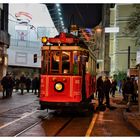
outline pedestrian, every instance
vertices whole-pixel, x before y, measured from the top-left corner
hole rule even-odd
[[[103,104],[104,97],[103,88],[103,83],[102,76],[100,76],[97,80],[97,85],[98,99],[98,105],[100,108]]]
[[[126,110],[127,112],[131,112],[130,108],[131,106],[131,99],[134,92],[134,87],[133,83],[130,79],[130,77],[127,77],[127,80],[124,85],[124,91],[127,98],[125,99],[127,99]]]
[[[29,76],[26,78],[26,88],[27,92],[29,92],[31,85],[31,80]]]
[[[18,77],[16,77],[15,82],[15,88],[17,92],[19,89],[19,87],[20,81]]]
[[[24,75],[25,74],[21,75],[20,79],[20,83],[21,95],[23,95],[23,92],[25,87],[26,79]]]
[[[138,89],[138,85],[136,80],[134,78],[133,83],[134,87],[133,98],[133,102],[136,102],[137,101],[136,97],[137,99]]]
[[[7,72],[6,76],[3,77],[1,81],[1,83],[3,90],[3,98],[8,97],[8,93],[6,92],[8,92],[7,87],[8,78],[9,74]],[[6,95],[5,96],[5,94],[6,94]]]
[[[13,92],[13,87],[15,86],[15,82],[14,78],[12,74],[10,74],[8,78],[7,87],[8,85],[8,91],[9,97],[11,97]]]
[[[115,79],[113,79],[112,82],[111,87],[111,91],[112,97],[115,97],[115,91],[117,90],[116,85],[117,87],[117,83]]]
[[[110,101],[109,94],[111,86],[111,83],[108,77],[106,76],[104,81],[103,84],[103,90],[106,100],[106,107],[110,108]]]
[[[32,81],[32,89],[33,89],[35,96],[37,94],[38,86],[38,77],[34,77]]]
[[[126,101],[126,97],[124,89],[124,84],[125,86],[126,79],[123,79],[122,82],[122,90],[123,100]]]
[[[118,90],[120,94],[122,90],[122,80],[119,80],[118,83]]]

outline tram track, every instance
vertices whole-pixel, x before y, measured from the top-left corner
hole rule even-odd
[[[8,126],[13,124],[16,123],[16,122],[21,120],[31,115],[31,114],[35,114],[33,113],[37,112],[37,110],[34,111],[25,115],[23,115],[23,117],[16,119],[15,120],[5,124],[5,125],[0,126],[0,130],[1,129]]]
[[[58,128],[60,129],[54,134],[54,136],[58,136],[66,127],[73,119],[74,118],[70,118],[69,120],[64,123],[61,127],[62,128]]]
[[[44,117],[43,120],[41,120],[37,122],[36,122],[30,126],[18,133],[13,137],[27,136],[26,135],[27,132],[28,134],[28,131],[32,131],[32,134],[34,130],[31,130],[35,128],[34,127],[38,126],[36,125],[41,125],[41,122],[42,124],[44,120],[48,118],[49,118],[49,113],[48,116]],[[58,127],[58,130],[55,132],[52,133],[54,134],[50,136],[58,136],[67,126],[73,119],[74,118],[72,118],[68,119],[63,125],[62,123],[62,127],[61,125],[59,129]]]
[[[37,112],[37,105],[34,101],[33,103],[26,104],[26,105],[10,109],[6,111],[0,113],[0,131],[5,127],[6,127],[18,121],[27,117],[35,112]]]
[[[22,135],[27,132],[27,131],[31,129],[42,122],[42,120],[43,119],[47,119],[49,117],[49,113],[47,116],[43,117],[42,118],[41,120],[38,121],[33,124],[20,132],[13,136],[16,137],[21,136]]]
[[[15,120],[5,124],[6,125],[2,125],[0,129],[0,135],[3,136],[12,136],[16,137],[22,135],[22,134],[27,132],[30,129],[34,127],[40,123],[43,122],[41,121],[47,118],[49,118],[51,112],[49,113],[41,112],[38,110],[34,110],[36,111],[33,111],[29,113],[24,115],[23,117],[16,119]]]
[[[34,102],[32,103],[31,103],[18,107],[10,109],[6,111],[0,113],[0,117],[6,116],[7,115],[8,116],[10,114],[23,114],[28,112],[32,112],[30,111],[37,109],[38,106],[37,106],[35,102]]]
[[[87,129],[90,123],[91,117],[87,116],[83,116],[76,115],[76,116],[71,114],[67,115],[63,114],[64,115],[60,114],[53,113],[49,112],[47,116],[41,118],[43,119],[40,120],[35,122],[31,125],[27,127],[21,131],[15,134],[14,137],[21,137],[26,136],[24,137],[31,136],[49,136],[53,137],[57,136],[85,136],[85,132]],[[83,121],[82,123],[80,122]],[[66,135],[65,134],[66,132]]]

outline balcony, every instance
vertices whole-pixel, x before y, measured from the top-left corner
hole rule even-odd
[[[10,46],[12,47],[25,48],[36,48],[34,47],[40,48],[41,46],[41,41],[33,41],[23,40],[19,40],[11,38],[10,41]]]

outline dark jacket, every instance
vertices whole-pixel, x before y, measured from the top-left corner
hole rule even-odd
[[[96,86],[97,90],[97,91],[101,91],[103,87],[103,82],[102,77],[99,77],[97,80],[97,88]]]
[[[111,83],[109,79],[108,79],[104,81],[103,86],[103,91],[105,94],[109,94],[110,89],[111,87]]]
[[[4,89],[5,87],[6,89],[8,80],[7,76],[4,76],[1,81],[1,85],[2,85]]]
[[[133,94],[134,90],[134,86],[132,82],[133,81],[128,80],[130,81],[126,81],[126,83],[124,85],[124,92],[127,94]]]

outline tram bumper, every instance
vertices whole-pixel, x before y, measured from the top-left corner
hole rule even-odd
[[[75,110],[80,109],[85,109],[89,108],[89,104],[90,106],[91,104],[88,102],[48,102],[40,101],[40,108],[41,110],[48,109],[77,109]],[[92,105],[93,106],[93,103]]]

